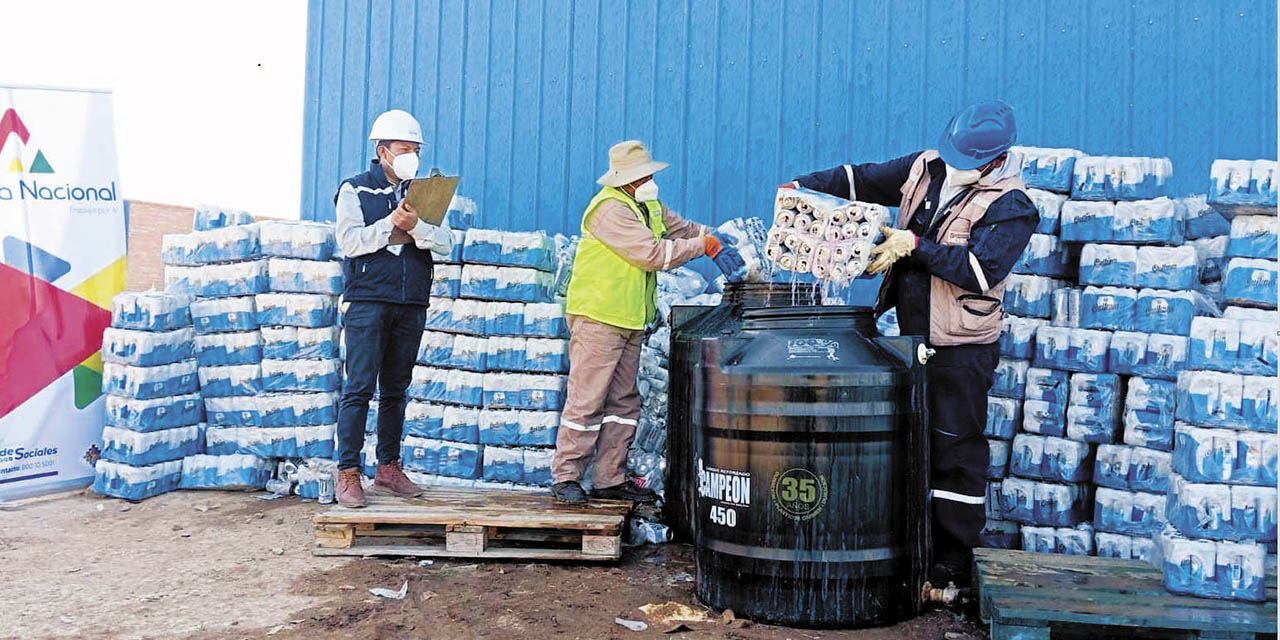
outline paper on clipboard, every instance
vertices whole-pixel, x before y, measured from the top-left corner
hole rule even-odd
[[[405,198],[419,219],[437,226],[442,222],[455,192],[459,178],[455,176],[448,176],[436,175],[431,177],[413,179],[409,184]]]

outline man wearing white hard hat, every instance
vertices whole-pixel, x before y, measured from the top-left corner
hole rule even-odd
[[[570,329],[570,370],[566,400],[553,461],[553,495],[560,502],[583,503],[588,499],[580,483],[587,464],[595,457],[592,497],[652,501],[656,494],[625,479],[626,454],[635,436],[642,401],[635,385],[644,330],[656,319],[656,271],[675,268],[699,256],[710,256],[729,279],[740,278],[745,264],[729,238],[705,226],[684,220],[660,201],[653,175],[669,166],[652,160],[641,141],[627,141],[614,145],[609,152],[610,169],[596,181],[603,186],[588,204],[582,218],[580,240],[567,295],[566,311]]]
[[[448,254],[453,244],[447,221],[437,226],[420,220],[401,194],[401,184],[417,175],[419,147],[424,143],[418,121],[406,111],[394,110],[381,114],[372,124],[369,140],[375,143],[375,155],[369,170],[343,181],[336,195],[336,237],[345,275],[343,328],[346,349],[345,378],[338,419],[338,479],[335,497],[343,507],[362,507],[365,503],[360,467],[369,404],[376,388],[380,396],[377,418],[377,468],[374,490],[404,497],[417,496],[421,491],[402,473],[400,455],[406,396],[423,330],[433,276],[432,252]]]

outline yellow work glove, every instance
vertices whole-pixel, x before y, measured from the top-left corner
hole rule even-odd
[[[918,239],[911,231],[895,229],[886,225],[880,229],[885,237],[881,243],[873,248],[872,254],[875,258],[870,265],[866,272],[874,275],[887,271],[895,262],[909,255],[918,246]]]

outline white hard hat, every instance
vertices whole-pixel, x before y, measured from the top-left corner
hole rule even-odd
[[[369,140],[374,141],[391,140],[404,141],[423,144],[421,129],[419,122],[408,112],[396,109],[383,113],[376,118],[370,130]]]

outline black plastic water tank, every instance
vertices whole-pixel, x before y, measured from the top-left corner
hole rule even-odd
[[[763,283],[728,283],[720,305],[714,307],[678,305],[672,309],[669,367],[671,382],[668,388],[668,421],[666,447],[668,464],[665,482],[664,519],[678,541],[692,541],[693,496],[689,470],[693,468],[692,448],[689,435],[692,398],[691,373],[701,369],[701,339],[740,328],[744,310],[774,306],[812,306],[820,303],[820,295],[812,285],[798,285],[791,283],[768,282]]]
[[[696,594],[708,605],[760,621],[803,627],[856,627],[889,624],[918,614],[927,558],[927,456],[924,405],[924,345],[918,337],[878,337],[871,309],[856,307],[745,308],[719,330],[709,326],[702,330],[700,368],[677,371],[672,361],[672,388],[685,375],[691,384],[690,442],[693,465],[685,479],[693,496],[692,524],[697,572]]]

